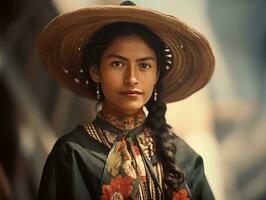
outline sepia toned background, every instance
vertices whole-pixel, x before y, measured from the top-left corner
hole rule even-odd
[[[191,97],[179,102],[168,104],[167,119],[177,134],[186,140],[204,159],[206,174],[217,200],[261,200],[266,199],[266,150],[265,146],[266,134],[266,0],[237,0],[233,1],[207,0],[149,0],[145,1],[135,0],[136,4],[162,11],[179,18],[206,36],[212,45],[216,60],[216,67],[214,75],[209,85]],[[48,154],[57,138],[69,132],[79,123],[94,119],[96,102],[77,97],[64,89],[60,88],[44,69],[37,54],[36,47],[38,36],[46,24],[54,17],[63,12],[91,5],[108,4],[118,4],[122,1],[92,0],[10,0],[1,2],[0,13],[0,196],[4,190],[7,197],[20,200],[30,200],[35,199],[43,166]]]

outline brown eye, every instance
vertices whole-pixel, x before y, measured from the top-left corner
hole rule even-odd
[[[145,63],[141,63],[140,65],[140,69],[145,70],[150,69],[152,66],[149,64]]]
[[[112,66],[116,68],[120,68],[123,67],[123,63],[119,61],[114,61],[111,63],[111,67]]]

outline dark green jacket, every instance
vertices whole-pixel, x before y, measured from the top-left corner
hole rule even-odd
[[[96,200],[96,195],[97,187],[100,182],[100,179],[105,162],[110,149],[90,136],[83,128],[82,126],[77,126],[72,132],[62,137],[57,141],[48,157],[48,158],[44,167],[39,190],[38,200]],[[184,171],[187,184],[191,192],[193,199],[200,200],[210,200],[214,199],[210,188],[204,173],[203,161],[201,157],[197,154],[180,138],[176,136],[175,141],[177,147],[176,162],[178,166]]]

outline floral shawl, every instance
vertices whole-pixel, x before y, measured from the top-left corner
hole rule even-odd
[[[153,139],[151,135],[151,130],[145,127],[145,114],[142,110],[134,115],[129,116],[120,115],[105,107],[101,111],[93,122],[93,123],[85,125],[87,128],[94,126],[99,127],[102,131],[102,142],[106,144],[111,149],[108,155],[107,160],[102,175],[101,182],[98,188],[98,197],[103,200],[112,199],[164,199],[164,196],[162,184],[163,178],[162,176],[163,172],[161,164],[157,160],[155,154],[155,147]],[[189,191],[187,187],[183,187],[178,191],[173,192],[172,199],[189,199]]]

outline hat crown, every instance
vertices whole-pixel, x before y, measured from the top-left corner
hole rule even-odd
[[[131,1],[125,1],[119,4],[123,6],[125,5],[126,6],[136,6],[136,4]]]

